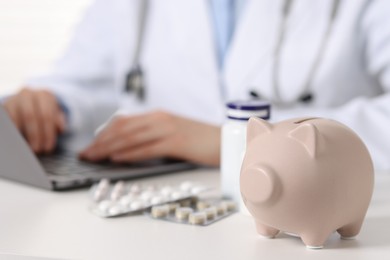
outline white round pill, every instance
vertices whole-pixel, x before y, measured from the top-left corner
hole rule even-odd
[[[115,216],[121,214],[123,211],[123,207],[122,209],[121,205],[117,204],[109,208],[108,214],[111,216]]]
[[[189,192],[193,186],[193,184],[191,182],[187,181],[180,184],[180,189],[183,191]]]
[[[124,195],[126,196],[122,196],[120,200],[120,204],[126,207],[128,207],[130,204],[135,198],[134,196],[130,195]]]
[[[141,193],[140,198],[141,199],[147,202],[149,202],[149,201],[154,195],[154,193],[150,191],[145,191]]]
[[[130,193],[135,194],[140,194],[141,192],[141,188],[139,184],[135,183],[136,184],[131,185],[130,189]]]
[[[196,195],[206,190],[206,187],[202,186],[196,186],[192,188],[191,187],[190,193],[194,195]]]
[[[170,196],[173,190],[172,191],[172,187],[168,186],[164,186],[161,190],[160,192],[162,195],[167,197]]]
[[[138,210],[143,209],[146,205],[144,201],[140,200],[135,200],[137,201],[133,201],[130,205],[130,209],[133,210]]]
[[[153,205],[160,204],[164,202],[165,201],[163,196],[154,196],[150,199],[150,203]]]
[[[98,208],[100,212],[107,213],[109,209],[114,203],[112,201],[108,200],[104,200],[102,201],[98,204]]]
[[[173,200],[177,200],[183,198],[185,195],[185,193],[181,191],[173,191],[170,196]]]
[[[186,220],[188,220],[189,214],[191,214],[193,211],[193,209],[188,207],[179,207],[181,208],[177,208],[175,214],[176,218],[181,221]]]
[[[189,215],[189,223],[195,225],[201,225],[205,223],[207,219],[206,213],[204,212],[194,212]]]

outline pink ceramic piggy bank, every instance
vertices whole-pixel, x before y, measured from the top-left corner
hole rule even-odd
[[[308,248],[321,248],[329,236],[336,230],[343,238],[352,238],[358,234],[362,225],[373,191],[374,176],[372,160],[366,147],[359,137],[351,130],[342,124],[332,120],[317,118],[304,118],[288,120],[273,125],[263,120],[256,118],[251,118],[248,124],[246,153],[241,170],[240,181],[241,193],[245,204],[255,220],[258,233],[271,239],[281,231],[295,234],[301,237]]]

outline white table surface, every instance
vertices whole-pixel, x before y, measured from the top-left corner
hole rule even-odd
[[[356,240],[340,240],[336,234],[331,236],[322,250],[307,250],[299,238],[280,235],[274,239],[263,239],[256,234],[254,223],[250,217],[237,213],[210,226],[201,227],[177,224],[149,219],[143,215],[110,219],[102,219],[91,214],[88,210],[89,199],[87,190],[57,193],[41,190],[0,179],[0,253],[9,253],[65,259],[103,260],[132,259],[192,259],[196,260],[205,259],[350,259],[390,259],[390,173],[377,173],[376,184],[373,198],[363,228]],[[217,187],[219,183],[219,173],[215,170],[199,170],[150,178],[137,181],[141,183],[165,183],[176,184],[186,180],[191,180]]]

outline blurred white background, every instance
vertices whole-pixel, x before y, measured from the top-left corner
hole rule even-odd
[[[25,79],[32,75],[45,69],[59,56],[71,37],[73,28],[80,19],[83,11],[92,0],[0,0],[0,96],[14,91],[21,87]]]

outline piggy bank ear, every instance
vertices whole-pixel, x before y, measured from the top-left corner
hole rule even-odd
[[[289,132],[288,136],[294,139],[304,146],[309,155],[313,158],[315,158],[318,152],[319,134],[319,132],[316,127],[312,124],[308,123],[303,123],[305,124],[301,124],[296,128]]]
[[[266,121],[262,119],[255,117],[251,117],[249,120],[247,127],[247,143],[248,143],[257,136],[262,134],[271,132],[272,128],[272,125]]]

